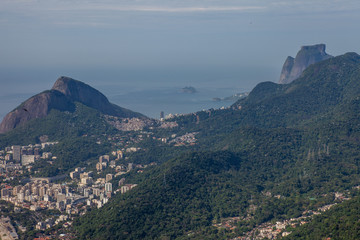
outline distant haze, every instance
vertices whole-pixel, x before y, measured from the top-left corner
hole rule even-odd
[[[94,0],[0,0],[0,29],[1,33],[0,46],[0,118],[27,98],[34,94],[50,88],[58,77],[64,75],[83,81],[102,91],[113,103],[129,108],[138,107],[118,96],[136,92],[133,96],[145,91],[147,95],[155,90],[169,91],[186,86],[205,89],[211,95],[219,88],[219,94],[229,94],[250,90],[258,83],[264,81],[278,81],[282,65],[288,55],[294,56],[301,46],[322,43],[327,44],[327,52],[334,56],[350,51],[359,52],[360,16],[360,2],[356,0],[342,0],[264,1],[258,0],[230,1],[210,0],[188,1],[140,0],[136,1]]]

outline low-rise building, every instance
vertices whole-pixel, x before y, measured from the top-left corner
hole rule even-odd
[[[22,155],[21,158],[21,162],[22,166],[26,166],[30,164],[35,162],[35,155]]]

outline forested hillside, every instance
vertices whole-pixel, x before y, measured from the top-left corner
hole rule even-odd
[[[360,139],[359,103],[360,99],[360,55],[349,53],[310,66],[299,79],[287,85],[279,85],[268,82],[259,84],[245,99],[239,101],[229,109],[204,111],[172,119],[179,124],[178,128],[160,132],[165,136],[176,133],[196,132],[198,141],[196,145],[188,148],[189,153],[178,156],[136,178],[139,184],[137,189],[128,194],[117,196],[105,207],[91,212],[75,223],[75,228],[81,239],[188,239],[224,239],[243,235],[262,223],[300,217],[304,211],[313,210],[337,200],[333,197],[335,192],[344,192],[358,185],[360,157],[358,146]],[[215,227],[215,224],[229,217],[236,217],[237,221],[233,229]],[[357,232],[348,239],[356,239]],[[329,217],[336,209],[328,213]]]

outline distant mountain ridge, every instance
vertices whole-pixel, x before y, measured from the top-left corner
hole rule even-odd
[[[332,110],[341,103],[346,103],[358,97],[360,93],[360,73],[359,69],[360,63],[360,56],[355,53],[346,53],[346,54],[328,59],[309,66],[298,79],[288,84],[278,84],[271,82],[264,82],[257,85],[251,92],[248,97],[237,102],[233,106],[239,109],[245,114],[241,119],[244,123],[255,125],[257,124],[269,126],[286,126],[296,124],[310,119],[321,113],[325,113]]]
[[[15,109],[6,115],[0,125],[0,133],[5,133],[15,128],[24,124],[33,119],[46,117],[53,108],[62,111],[74,112],[75,108],[75,102],[79,102],[87,106],[95,109],[104,114],[109,115],[126,118],[129,117],[139,117],[143,118],[146,116],[118,106],[109,102],[107,98],[102,93],[88,85],[80,81],[67,77],[61,76],[63,77],[58,78],[51,90],[48,90],[38,94],[28,99]]]
[[[208,110],[176,117],[170,120],[176,122],[179,127],[149,131],[148,141],[138,143],[142,149],[129,157],[129,161],[141,164],[155,161],[159,165],[143,170],[141,174],[133,173],[125,175],[127,183],[138,183],[137,187],[125,194],[117,194],[101,208],[93,209],[73,222],[76,239],[229,239],[255,237],[258,224],[272,224],[266,227],[275,230],[275,222],[302,216],[307,211],[336,202],[335,194],[353,189],[359,185],[360,155],[358,148],[360,141],[360,55],[353,53],[344,54],[309,65],[297,79],[288,84],[277,84],[273,82],[261,82],[246,97],[239,100],[229,108],[218,110]],[[113,146],[105,143],[107,139],[118,134],[99,114],[120,114],[121,107],[111,108],[112,104],[100,92],[81,82],[61,76],[52,88],[31,98],[14,110],[27,121],[42,115],[47,116],[1,136],[0,140],[9,135],[18,142],[23,135],[32,135],[35,140],[44,135],[53,136],[68,149],[61,164],[72,170],[81,163],[87,164],[90,159],[84,152],[90,152],[93,157],[111,152]],[[350,232],[342,226],[349,225],[353,238],[345,235],[344,239],[359,239],[358,220],[360,202],[358,197],[352,202],[331,210],[313,224],[306,230],[304,225],[288,239],[324,239],[334,232]],[[195,145],[184,146],[174,145],[161,141],[174,136],[183,136],[187,133],[196,133]],[[53,168],[61,158],[57,158],[49,167]],[[121,175],[111,181],[117,184]],[[331,226],[326,226],[327,221],[321,219],[330,219]],[[340,226],[335,220],[343,221]],[[67,132],[59,135],[64,128]],[[102,145],[97,142],[103,139]]]
[[[143,172],[144,180],[140,181],[137,188],[127,195],[118,195],[107,205],[80,218],[74,223],[79,239],[215,239],[256,238],[256,225],[273,222],[283,219],[297,218],[306,210],[314,208],[315,204],[323,205],[333,203],[332,194],[357,186],[359,173],[360,111],[360,56],[354,52],[345,54],[310,65],[298,79],[288,84],[278,84],[271,82],[264,82],[257,85],[246,98],[241,99],[228,109],[199,112],[173,119],[179,123],[179,132],[197,132],[197,147],[192,149],[198,152],[169,160],[151,172]],[[228,219],[241,219],[234,226],[232,232],[218,226]],[[355,237],[346,239],[359,239],[359,233],[354,231],[358,225],[351,228]],[[353,222],[358,224],[357,211],[351,211],[355,217]],[[321,239],[316,237],[298,239]]]
[[[280,77],[279,84],[286,84],[291,82],[299,77],[306,68],[312,64],[328,59],[332,57],[325,52],[326,46],[325,44],[316,44],[318,45],[306,46],[302,46],[300,51],[297,54],[295,58],[288,56],[283,66]]]

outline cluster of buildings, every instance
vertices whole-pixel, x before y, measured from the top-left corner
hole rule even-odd
[[[77,168],[72,172],[70,173],[70,177],[76,182],[78,186],[76,191],[83,196],[86,200],[86,205],[91,206],[95,206],[99,208],[103,206],[103,204],[107,203],[109,199],[113,194],[113,187],[111,181],[113,177],[113,174],[107,174],[105,178],[98,178],[94,181],[94,175],[92,171],[86,172],[82,168]]]
[[[5,149],[0,151],[0,174],[6,176],[6,177],[15,175],[22,174],[22,167],[31,168],[30,164],[42,158],[45,159],[51,159],[53,160],[57,158],[51,155],[53,154],[49,152],[44,152],[44,149],[48,146],[53,145],[59,142],[46,142],[46,143],[24,146],[15,145],[10,147],[6,147]]]
[[[112,167],[116,166],[116,164],[114,160],[110,163],[110,159],[109,155],[104,155],[99,157],[99,161],[96,165],[96,168],[98,172],[100,172],[105,169],[111,164]],[[119,154],[121,157],[122,159],[122,153],[123,152],[119,151],[120,152]]]
[[[13,187],[6,185],[1,189],[1,199],[12,203],[17,207],[26,208],[32,211],[36,211],[44,209],[56,209],[64,213],[57,219],[50,218],[43,221],[38,222],[36,226],[36,230],[44,230],[64,221],[67,226],[71,225],[70,216],[77,216],[83,214],[86,210],[85,206],[95,207],[99,208],[109,201],[114,193],[124,193],[134,188],[138,184],[125,184],[125,178],[122,178],[117,184],[117,190],[114,191],[112,182],[114,175],[110,173],[106,174],[105,178],[99,178],[93,180],[94,175],[93,172],[86,172],[84,168],[76,168],[69,176],[73,179],[72,183],[77,183],[77,187],[71,188],[69,183],[53,183],[47,178],[35,178],[24,185],[20,185]]]
[[[121,118],[113,116],[110,116],[106,115],[105,118],[108,123],[113,126],[119,130],[124,131],[139,131],[147,127],[153,126],[157,123],[155,121],[150,119],[130,118]]]
[[[109,166],[114,172],[114,176],[118,176],[126,173],[136,168],[138,169],[142,169],[148,167],[148,165],[136,164],[131,163],[123,164],[125,163],[119,164],[118,160],[123,159],[124,157],[124,151],[127,153],[131,153],[140,150],[140,148],[130,147],[125,149],[123,150],[125,151],[119,150],[111,152],[113,153],[111,154],[117,158],[114,160],[110,160],[110,156],[108,155],[104,155],[99,157],[99,161],[96,163],[96,167],[97,173],[101,173],[102,171],[107,169]],[[76,174],[76,169],[75,171],[70,173],[70,178],[74,174]],[[152,163],[149,165],[153,165],[156,163]]]
[[[113,185],[112,181],[114,176],[118,176],[137,168],[143,169],[148,165],[136,165],[132,163],[116,165],[116,160],[110,161],[110,155],[104,155],[99,157],[99,161],[97,164],[97,170],[100,172],[109,166],[115,170],[115,174],[109,173],[103,178],[94,179],[94,174],[92,171],[86,172],[84,168],[77,168],[70,173],[70,178],[78,185],[74,189],[70,187],[68,183],[58,184],[60,183],[52,183],[52,178],[31,178],[30,181],[23,185],[13,186],[2,184],[1,195],[1,199],[12,203],[16,206],[26,208],[35,211],[42,209],[54,209],[71,214],[79,214],[77,206],[80,203],[84,203],[89,206],[94,206],[98,208],[102,207],[114,193]],[[19,152],[20,158],[24,156],[29,156],[24,152],[29,153],[29,150],[38,153],[35,149],[13,146],[12,153],[17,160]],[[124,193],[134,188],[137,184],[126,184],[123,177],[118,183],[116,192]],[[123,158],[123,151],[116,151],[112,153],[118,159]],[[129,149],[129,151],[134,151],[134,149]],[[49,155],[52,153],[42,153]],[[19,167],[21,168],[21,163]]]
[[[38,230],[43,230],[48,229],[60,223],[64,223],[61,225],[66,228],[68,228],[71,224],[72,223],[66,221],[70,220],[70,218],[68,215],[61,215],[55,220],[52,218],[47,218],[46,220],[38,222],[35,228]]]
[[[288,236],[292,231],[294,229],[297,227],[307,223],[315,216],[327,211],[338,204],[336,203],[329,204],[318,208],[317,211],[308,210],[304,211],[300,217],[294,218],[289,219],[281,221],[277,221],[276,223],[268,222],[262,224],[252,230],[248,232],[243,236],[234,238],[233,240],[267,239],[277,239],[281,236],[282,237]],[[335,201],[342,201],[348,200],[351,198],[344,197],[346,196],[342,193],[335,192]],[[231,223],[229,227],[236,228]]]
[[[113,152],[113,155],[118,157],[114,160],[110,160],[110,156],[108,155],[104,155],[99,157],[99,161],[96,165],[96,168],[97,172],[100,172],[104,170],[109,167],[113,169],[115,169],[115,170],[118,174],[119,172],[123,174],[133,169],[133,164],[131,163],[129,163],[127,167],[123,164],[116,164],[116,161],[123,158],[123,151],[119,150]]]
[[[18,211],[25,208],[35,212],[40,210],[51,209],[59,210],[62,214],[57,218],[49,218],[39,221],[35,227],[38,230],[44,230],[52,227],[62,221],[63,227],[70,226],[74,217],[85,214],[89,207],[99,208],[106,204],[113,195],[118,193],[121,194],[126,193],[138,185],[125,183],[125,178],[115,181],[114,178],[133,170],[140,172],[149,165],[144,165],[129,163],[120,163],[119,159],[126,159],[123,154],[130,154],[141,149],[129,146],[132,139],[121,138],[125,141],[129,143],[124,149],[113,151],[112,156],[106,155],[100,156],[96,168],[96,172],[86,171],[86,168],[76,168],[68,175],[57,176],[50,178],[26,178],[22,177],[24,173],[28,172],[36,161],[42,159],[47,159],[47,161],[55,161],[56,157],[50,152],[46,152],[46,147],[58,143],[54,142],[24,146],[15,146],[7,147],[0,152],[0,176],[10,180],[19,177],[22,181],[21,185],[14,185],[10,182],[3,181],[0,186],[1,200],[13,203]],[[71,181],[59,183],[61,179],[65,178],[70,175]],[[107,174],[104,173],[105,169]]]
[[[174,146],[180,146],[191,145],[191,146],[196,144],[196,132],[191,132],[193,133],[187,133],[181,136],[177,136],[176,134],[172,134],[170,137],[162,138],[155,138],[155,137],[153,138],[163,142],[164,143],[174,144]]]
[[[99,161],[96,165],[96,168],[99,174],[108,167],[110,167],[115,170],[115,173],[107,173],[105,177],[94,179],[94,173],[91,171],[86,173],[83,168],[75,168],[75,170],[70,173],[70,177],[78,184],[77,191],[83,196],[87,199],[85,203],[89,206],[100,208],[111,198],[114,193],[124,193],[134,188],[138,184],[125,184],[125,178],[120,179],[116,187],[113,184],[113,178],[126,173],[136,168],[143,168],[148,166],[136,165],[132,163],[128,163],[127,166],[124,164],[116,164],[119,159],[123,158],[123,152],[119,150],[112,153],[116,158],[116,160],[110,160],[110,155],[103,155],[99,157]]]
[[[13,187],[9,186],[1,189],[1,199],[12,203],[16,206],[29,209],[33,211],[44,209],[56,209],[62,211],[66,211],[70,214],[75,214],[73,206],[80,202],[86,199],[82,196],[74,193],[70,188],[70,187],[62,184],[58,184],[52,183],[46,180],[38,179],[32,180],[34,181],[29,182],[24,185],[20,185]]]
[[[196,136],[197,132],[193,132],[191,133],[187,133],[181,136],[176,137],[170,141],[168,142],[176,145],[174,146],[179,146],[187,144],[194,145],[196,142]]]

